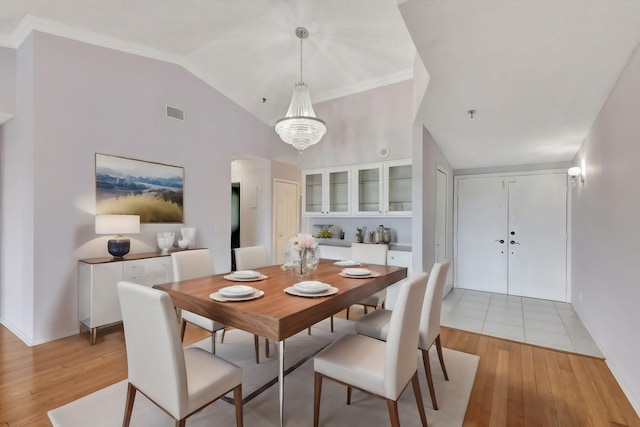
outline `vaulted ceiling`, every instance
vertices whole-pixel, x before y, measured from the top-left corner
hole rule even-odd
[[[314,103],[409,79],[417,51],[431,77],[419,115],[455,169],[571,161],[640,39],[640,2],[633,0],[414,0],[397,2],[393,0],[188,0],[177,2],[162,0],[0,0],[0,46],[16,47],[28,29],[35,29],[179,63],[270,126],[286,112],[293,88],[300,77],[300,42],[293,33],[299,25],[308,28],[310,35],[303,43],[303,79],[309,86]],[[467,112],[476,109],[473,119]]]

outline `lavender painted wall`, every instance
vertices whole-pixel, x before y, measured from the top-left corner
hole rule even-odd
[[[640,289],[637,269],[640,258],[640,228],[638,222],[640,215],[640,193],[635,175],[640,157],[640,121],[636,118],[640,107],[640,53],[637,47],[627,66],[610,95],[575,159],[574,164],[585,167],[585,183],[577,183],[572,192],[572,263],[571,267],[572,303],[585,325],[604,353],[610,367],[636,410],[640,414],[640,370],[637,365],[640,358],[640,343],[637,339],[637,327],[640,323]]]
[[[197,226],[197,245],[212,249],[216,271],[229,269],[231,151],[269,159],[271,145],[277,137],[270,128],[179,66],[36,32],[18,50],[18,88],[17,97],[20,115],[3,126],[2,213],[2,303],[0,317],[29,343],[38,343],[77,332],[77,259],[106,255],[106,236],[97,237],[92,229],[95,208],[94,153],[99,152],[185,167],[185,225]],[[156,251],[156,233],[160,231],[179,231],[180,224],[142,225],[140,235],[131,236],[133,252]],[[179,121],[165,116],[166,104],[185,110],[185,121]],[[25,245],[19,250],[6,250],[15,245]],[[23,294],[33,288],[32,298]],[[24,223],[22,230],[12,228]]]
[[[386,160],[411,158],[413,110],[413,80],[401,82],[314,105],[315,114],[326,122],[328,130],[321,142],[300,153],[298,165],[301,169],[307,169],[375,162],[383,160],[378,156],[378,149],[385,146],[390,148],[390,155]]]
[[[420,239],[415,239],[414,247],[420,245],[419,260],[414,256],[414,270],[418,265],[422,265],[422,271],[429,272],[435,261],[436,223],[436,174],[439,166],[447,175],[447,222],[446,227],[447,257],[452,260],[453,218],[453,172],[448,161],[427,129],[421,126],[418,134],[422,137],[421,146],[421,192],[422,196],[421,205],[421,215],[414,219],[413,228],[417,226],[416,222],[421,222]]]
[[[15,84],[16,80],[16,50],[4,47],[0,47],[0,124],[11,118],[15,114],[16,104],[16,88]]]
[[[17,74],[15,82],[16,93],[22,94],[16,101],[16,117],[0,126],[0,316],[5,324],[23,340],[28,342],[32,338],[34,329],[34,308],[32,302],[35,294],[34,285],[34,261],[33,257],[34,245],[34,199],[33,195],[34,179],[34,91],[33,56],[34,48],[33,35],[25,39],[20,50],[16,54],[16,66],[23,71]]]

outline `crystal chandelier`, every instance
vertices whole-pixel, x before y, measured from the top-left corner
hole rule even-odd
[[[297,149],[301,151],[318,142],[326,132],[326,126],[324,122],[316,116],[312,106],[309,91],[307,86],[302,80],[302,43],[303,39],[308,37],[308,32],[306,28],[302,27],[296,28],[296,35],[300,40],[300,81],[296,84],[286,116],[278,120],[275,125],[275,130],[284,142],[290,144]]]

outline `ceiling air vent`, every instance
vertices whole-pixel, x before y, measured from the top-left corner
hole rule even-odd
[[[175,107],[167,106],[166,109],[166,113],[168,117],[172,117],[176,119],[183,120],[184,120],[184,111]]]

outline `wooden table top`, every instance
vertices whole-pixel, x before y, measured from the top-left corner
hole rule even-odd
[[[227,273],[153,286],[165,291],[170,295],[175,306],[204,316],[233,327],[276,341],[280,341],[297,333],[363,299],[407,277],[407,268],[369,264],[365,267],[381,275],[377,277],[365,278],[352,278],[339,276],[343,268],[333,265],[334,260],[321,260],[317,270],[311,272],[304,280],[317,280],[338,288],[339,292],[334,295],[323,297],[301,297],[288,294],[283,290],[297,282],[293,272],[282,270],[280,265],[253,269],[269,277],[263,281],[242,282],[265,292],[263,297],[248,301],[220,302],[212,300],[209,295],[224,287],[239,283],[223,279]]]

